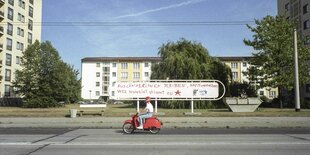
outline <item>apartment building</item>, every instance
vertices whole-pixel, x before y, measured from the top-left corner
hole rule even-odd
[[[162,60],[158,57],[94,57],[90,58],[86,58],[82,59],[82,66],[81,70],[82,80],[82,88],[81,95],[83,99],[97,99],[102,96],[105,100],[109,99],[109,96],[113,96],[114,92],[110,89],[116,81],[146,81],[150,80],[152,64]]]
[[[243,72],[247,71],[250,66],[249,61],[249,59],[252,57],[218,57],[218,59],[229,67],[231,68],[232,74],[232,79],[233,81],[241,83],[246,82],[250,82],[247,76],[244,75]],[[259,96],[263,96],[263,95],[271,99],[278,97],[279,93],[278,92],[278,88],[260,88],[262,89],[258,89],[257,93]]]
[[[16,97],[12,90],[12,83],[15,78],[15,72],[17,69],[21,69],[20,62],[22,56],[22,52],[26,49],[28,45],[33,43],[36,40],[41,40],[41,32],[42,10],[42,0],[0,0],[0,19],[1,23],[0,28],[0,97]]]
[[[287,19],[295,21],[297,24],[297,31],[304,40],[305,38],[305,45],[310,46],[310,0],[278,0],[277,2],[278,10],[278,14],[283,16]],[[301,92],[300,90],[301,96],[301,102],[304,102],[304,100],[310,101],[310,84],[305,84],[307,85],[301,86]],[[309,68],[310,66],[310,59],[309,61]],[[309,75],[310,77],[310,72]]]

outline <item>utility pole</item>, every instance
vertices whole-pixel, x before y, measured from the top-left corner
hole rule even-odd
[[[294,64],[295,68],[294,72],[295,78],[295,111],[298,112],[300,111],[300,102],[299,85],[299,76],[298,65],[298,61],[297,44],[297,31],[295,27],[294,32]]]

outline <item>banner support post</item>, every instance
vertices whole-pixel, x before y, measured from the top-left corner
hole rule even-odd
[[[137,111],[138,113],[140,108],[139,107],[139,98],[137,101]]]
[[[155,98],[155,114],[157,114],[157,107],[158,103],[157,98]]]
[[[191,113],[194,113],[194,100],[192,98],[191,103]]]

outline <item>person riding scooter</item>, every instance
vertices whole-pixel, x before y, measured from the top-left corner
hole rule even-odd
[[[145,100],[146,106],[138,115],[139,117],[139,121],[140,125],[136,128],[139,129],[143,129],[143,119],[144,119],[152,117],[153,113],[153,109],[154,109],[152,104],[150,103],[151,99],[148,95]]]

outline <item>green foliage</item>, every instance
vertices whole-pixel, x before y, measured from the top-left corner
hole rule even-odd
[[[256,81],[260,87],[270,87],[274,88],[278,87],[283,88],[290,90],[293,88],[294,80],[293,42],[293,31],[295,24],[284,18],[279,16],[274,17],[268,16],[260,20],[255,20],[256,27],[248,26],[249,29],[254,33],[253,40],[244,39],[244,43],[249,46],[253,47],[255,51],[253,54],[254,58],[249,61],[253,66],[247,73],[250,77],[251,82]],[[310,51],[309,47],[305,46],[298,36],[299,71],[300,85],[304,84],[310,81],[308,74],[309,74],[310,69],[307,65],[307,61],[310,60]]]
[[[180,79],[184,80],[189,79],[216,79],[222,81],[227,89],[230,77],[231,71],[229,67],[225,65],[218,60],[210,56],[207,49],[200,43],[189,41],[183,38],[176,42],[169,42],[161,46],[158,53],[162,60],[162,62],[152,65],[152,72],[151,79]],[[164,101],[159,104],[160,107],[169,108],[190,108],[190,102],[186,101]],[[194,105],[197,108],[210,108],[214,107],[213,103],[206,101],[195,101]],[[222,88],[219,93],[223,92]]]
[[[236,82],[232,82],[230,85],[230,92],[232,97],[241,97],[245,96],[250,97],[257,97],[256,91],[254,87],[255,86],[253,86],[246,82],[242,83]]]
[[[77,79],[78,72],[71,66],[62,61],[56,49],[52,46],[50,42],[45,42],[41,43],[38,41],[31,45],[23,52],[23,56],[21,60],[23,69],[16,71],[16,78],[14,83],[13,81],[14,86],[19,94],[23,97],[24,103],[24,107],[37,108],[42,108],[55,107],[60,106],[59,102],[63,101],[67,103],[74,102],[79,100],[80,92],[80,83]]]

